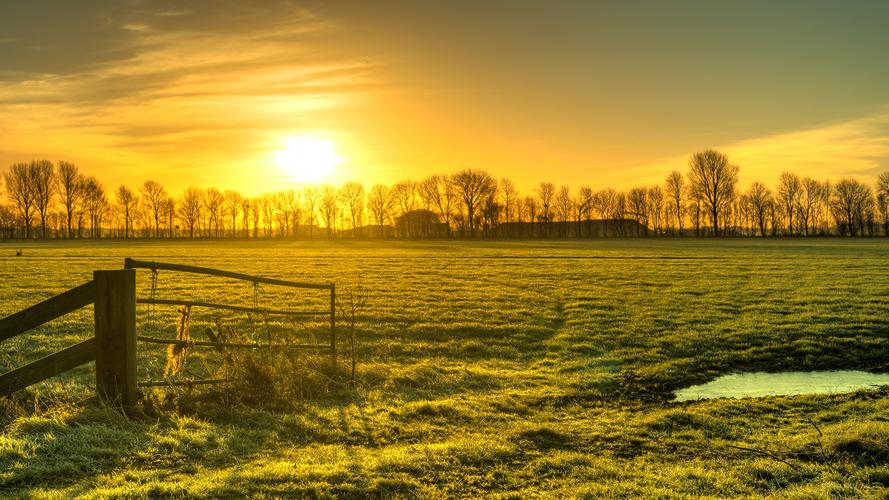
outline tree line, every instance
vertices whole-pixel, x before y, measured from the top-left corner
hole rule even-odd
[[[773,189],[755,181],[742,191],[738,185],[739,169],[722,152],[707,150],[692,154],[686,171],[673,170],[663,183],[620,191],[607,187],[597,190],[585,185],[576,190],[542,181],[531,193],[521,194],[509,178],[497,179],[483,169],[464,169],[449,175],[433,175],[419,181],[407,180],[390,185],[376,184],[367,189],[354,181],[339,186],[313,186],[247,197],[234,190],[190,187],[175,197],[159,181],[147,180],[136,188],[121,185],[111,193],[97,178],[84,174],[73,162],[40,160],[11,164],[2,176],[5,202],[0,203],[0,238],[284,238],[573,237],[643,235],[654,236],[889,236],[889,171],[880,175],[874,187],[855,179],[819,180],[783,172]],[[637,231],[625,232],[629,222]]]

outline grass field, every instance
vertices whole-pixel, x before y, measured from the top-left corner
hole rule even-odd
[[[518,242],[316,242],[108,243],[0,245],[0,315],[8,314],[90,279],[92,270],[121,268],[125,257],[186,263],[304,281],[335,281],[341,294],[359,283],[369,291],[368,311],[359,324],[358,382],[355,387],[320,383],[306,399],[253,405],[217,392],[155,392],[159,410],[130,421],[90,400],[92,369],[89,365],[3,402],[0,411],[0,494],[63,498],[79,495],[310,496],[771,496],[809,498],[847,495],[889,497],[889,389],[854,394],[670,403],[670,391],[733,371],[850,368],[889,372],[889,240],[805,240]],[[92,334],[88,309],[0,345],[0,367],[16,366]],[[157,296],[191,296],[223,301],[252,301],[250,287],[160,273]],[[143,307],[138,317],[141,330],[172,337],[175,317],[170,311],[148,315]],[[267,288],[262,293],[263,304],[295,306],[312,302],[311,296],[289,297]],[[141,378],[155,377],[163,352],[147,347],[141,352]],[[312,335],[312,327],[277,325],[275,335]],[[149,274],[139,271],[140,296],[149,293]],[[211,362],[212,352],[193,358],[197,366]],[[210,315],[198,316],[195,325],[213,321]]]

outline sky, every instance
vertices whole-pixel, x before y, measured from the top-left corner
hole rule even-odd
[[[121,182],[134,187],[153,177],[175,193],[190,185],[237,189],[248,195],[301,185],[277,160],[295,139],[329,140],[339,161],[322,182],[390,183],[469,167],[486,169],[496,177],[509,176],[525,192],[543,180],[573,186],[626,188],[661,182],[671,169],[685,170],[691,152],[717,147],[740,166],[742,184],[758,180],[773,184],[783,169],[818,178],[856,177],[866,181],[889,169],[889,1],[691,1],[504,0],[429,2],[380,0],[347,2],[270,0],[264,1],[33,0],[26,2],[0,2],[0,167],[34,158],[72,161],[113,189]]]

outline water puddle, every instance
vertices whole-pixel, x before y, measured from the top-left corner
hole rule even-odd
[[[861,371],[840,371],[790,372],[776,373],[756,372],[724,375],[705,384],[696,385],[675,391],[675,401],[691,401],[703,399],[725,398],[740,398],[807,394],[830,394],[852,392],[862,389],[872,389],[889,384],[889,373],[872,373]]]

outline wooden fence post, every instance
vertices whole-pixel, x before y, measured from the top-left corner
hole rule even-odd
[[[337,355],[336,350],[336,297],[335,284],[331,283],[330,288],[330,302],[331,300],[330,308],[330,337],[332,356],[332,363],[335,368],[336,366],[336,359]]]
[[[136,372],[136,273],[134,269],[123,270],[94,271],[94,279],[96,290],[96,297],[94,310],[96,351],[96,372],[97,392],[99,397],[128,409],[135,405],[137,397]]]

